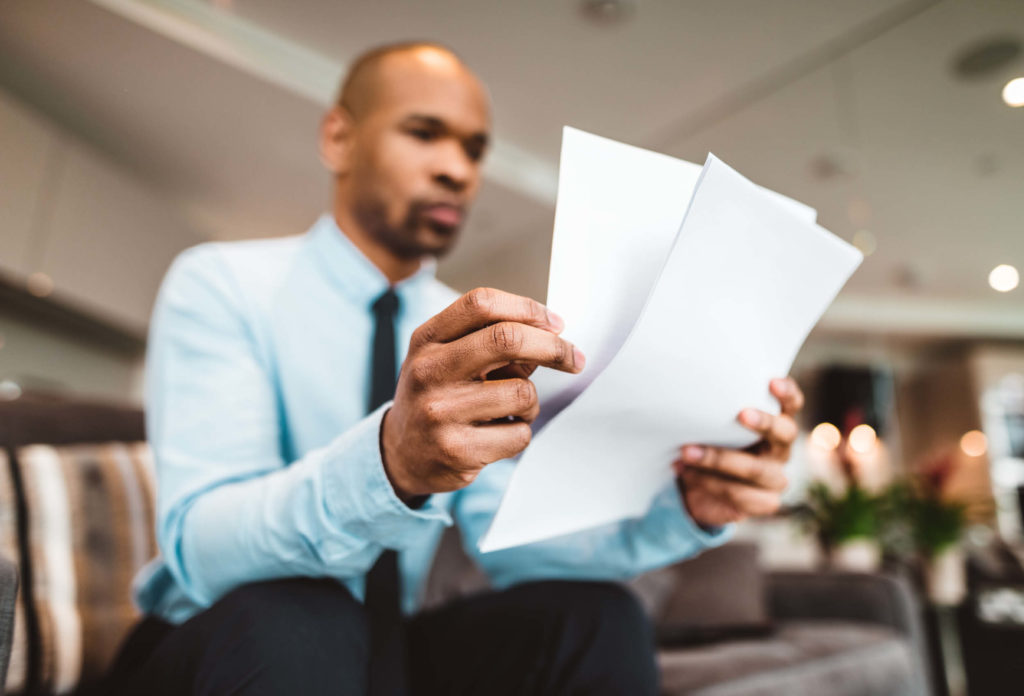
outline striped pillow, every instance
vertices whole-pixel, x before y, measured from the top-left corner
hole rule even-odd
[[[32,597],[39,644],[38,673],[43,692],[70,693],[78,684],[93,681],[107,669],[126,633],[139,617],[131,599],[131,581],[140,567],[157,553],[153,532],[154,508],[154,475],[151,455],[145,443],[111,443],[64,446],[33,445],[20,448],[15,454],[28,512],[28,543],[32,574]],[[26,669],[15,670],[13,660],[7,687],[16,692],[25,679]]]
[[[18,543],[17,497],[9,461],[6,452],[0,449],[0,502],[0,555],[20,565],[20,555]],[[12,652],[9,660],[6,684],[6,693],[15,693],[24,688],[27,671],[27,662],[26,649],[27,645],[23,600],[24,587],[19,585],[15,611],[15,617]]]

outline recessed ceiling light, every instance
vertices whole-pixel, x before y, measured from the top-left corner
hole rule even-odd
[[[1001,264],[992,269],[989,275],[988,280],[991,287],[1000,292],[1008,292],[1016,288],[1019,284],[1019,275],[1018,271],[1014,266],[1006,264]]]
[[[1019,107],[1024,106],[1024,77],[1018,77],[1008,82],[1004,87],[1002,93],[1002,98],[1007,105],[1013,107]]]
[[[953,64],[954,71],[958,76],[969,79],[980,78],[993,73],[1014,60],[1021,52],[1021,42],[1017,37],[1002,36],[988,38],[976,43],[972,44],[959,53]]]
[[[632,15],[634,10],[634,3],[630,0],[582,0],[580,7],[583,16],[594,23],[602,25],[610,25],[622,23]]]

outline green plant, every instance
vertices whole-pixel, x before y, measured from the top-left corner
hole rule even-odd
[[[943,500],[930,486],[916,487],[908,483],[893,484],[887,494],[886,514],[887,525],[901,528],[908,547],[927,558],[933,557],[959,542],[966,525],[966,507],[962,503]]]
[[[809,487],[807,495],[807,504],[804,514],[826,546],[833,546],[855,539],[877,539],[881,533],[883,520],[881,497],[872,494],[853,482],[840,494],[834,494],[824,483],[816,482]]]
[[[922,496],[915,499],[909,511],[914,542],[917,550],[927,557],[933,557],[957,543],[960,539],[966,524],[965,508],[962,504],[946,502],[933,497]]]

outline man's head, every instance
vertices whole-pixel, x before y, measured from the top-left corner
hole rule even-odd
[[[488,143],[490,124],[489,100],[481,83],[448,48],[431,43],[407,43],[380,47],[362,55],[353,65],[344,82],[337,105],[326,114],[320,132],[320,157],[335,176],[335,212],[343,226],[354,225],[361,229],[346,232],[366,235],[399,258],[412,261],[426,255],[442,255],[452,246],[479,185],[481,162]]]

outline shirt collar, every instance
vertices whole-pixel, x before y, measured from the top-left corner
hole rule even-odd
[[[318,262],[329,281],[337,287],[353,302],[369,309],[373,303],[390,285],[386,276],[355,245],[340,228],[331,214],[324,213],[308,232],[309,239]],[[415,299],[424,284],[432,280],[436,272],[436,260],[424,259],[416,273],[396,284],[394,288],[400,299],[400,309]]]

